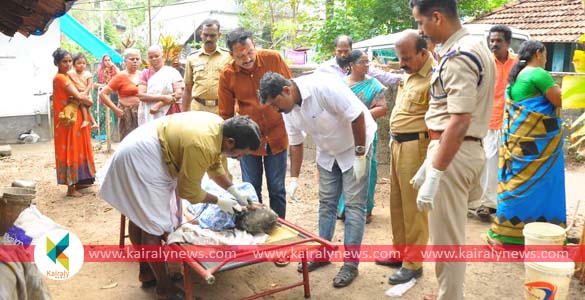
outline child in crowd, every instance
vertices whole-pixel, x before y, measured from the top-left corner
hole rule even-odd
[[[89,96],[92,89],[92,74],[86,70],[87,61],[85,55],[81,53],[79,53],[73,56],[73,67],[68,73],[68,74],[74,85],[80,93],[85,94]],[[81,108],[83,120],[81,127],[82,128],[91,124],[93,129],[97,129],[98,127],[97,123],[93,117],[89,112],[89,107],[81,104]]]

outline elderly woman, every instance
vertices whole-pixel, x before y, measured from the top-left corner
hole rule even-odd
[[[141,101],[138,114],[138,123],[141,125],[168,114],[180,111],[180,105],[176,102],[181,99],[183,91],[183,79],[179,72],[174,68],[164,65],[164,59],[161,48],[157,46],[153,46],[148,49],[148,60],[151,68],[145,70],[140,74],[139,81],[139,96]]]
[[[57,180],[58,184],[67,185],[67,196],[72,197],[79,197],[83,195],[77,190],[85,188],[92,184],[94,180],[95,168],[89,126],[81,127],[83,120],[81,110],[79,104],[90,106],[94,104],[87,94],[80,93],[71,81],[67,74],[72,65],[72,57],[70,53],[64,49],[58,48],[53,53],[54,64],[58,67],[58,71],[53,80],[53,117],[55,121],[54,128],[54,139],[57,175]],[[68,109],[71,113],[72,118],[69,123],[58,122],[60,114],[66,113]]]
[[[552,77],[544,68],[547,60],[546,48],[539,41],[529,40],[522,44],[518,53],[518,61],[509,73],[509,84],[506,91],[506,104],[503,123],[502,143],[500,147],[498,199],[496,217],[488,233],[491,242],[515,244],[524,244],[524,239],[522,231],[525,224],[536,221],[553,223],[562,226],[566,225],[565,183],[564,176],[564,158],[562,148],[561,120],[557,115],[556,108],[562,106],[561,90]]]
[[[139,50],[133,48],[129,48],[124,51],[124,57],[126,68],[127,69],[115,75],[107,85],[102,90],[99,94],[100,101],[110,108],[119,119],[118,126],[120,141],[133,130],[138,127],[138,119],[137,114],[140,101],[138,97],[139,68],[141,64],[141,59]],[[117,92],[119,96],[117,107],[110,98],[111,92]]]
[[[386,89],[378,80],[368,75],[369,67],[370,62],[367,55],[359,50],[353,50],[348,57],[349,61],[350,73],[344,80],[357,97],[367,106],[374,120],[384,116],[388,110],[385,97]],[[378,140],[377,133],[372,144],[372,149],[369,184],[368,183],[367,210],[367,214],[366,223],[370,223],[372,219],[372,212],[374,205],[374,199],[375,187],[377,180],[377,167],[376,152]],[[339,202],[339,214],[343,219],[344,211],[344,196],[342,195]]]

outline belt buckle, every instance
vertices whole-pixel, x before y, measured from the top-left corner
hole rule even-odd
[[[205,104],[205,106],[215,106],[216,104],[216,100],[204,100]]]

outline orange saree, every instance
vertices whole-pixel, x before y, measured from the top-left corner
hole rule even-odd
[[[88,126],[81,128],[81,124],[83,120],[81,109],[77,109],[77,120],[73,125],[69,126],[60,125],[58,121],[60,113],[68,103],[68,97],[66,93],[66,87],[72,83],[67,75],[58,73],[53,80],[53,108],[54,132],[54,138],[57,178],[58,184],[71,185],[79,183],[86,184],[92,184],[94,180],[95,172],[94,160],[90,134],[90,127]]]

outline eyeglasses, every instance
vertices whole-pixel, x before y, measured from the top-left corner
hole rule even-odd
[[[127,60],[134,61],[139,61],[142,59],[138,58],[130,58]]]
[[[371,64],[370,63],[370,61],[357,61],[356,64],[367,65]]]

